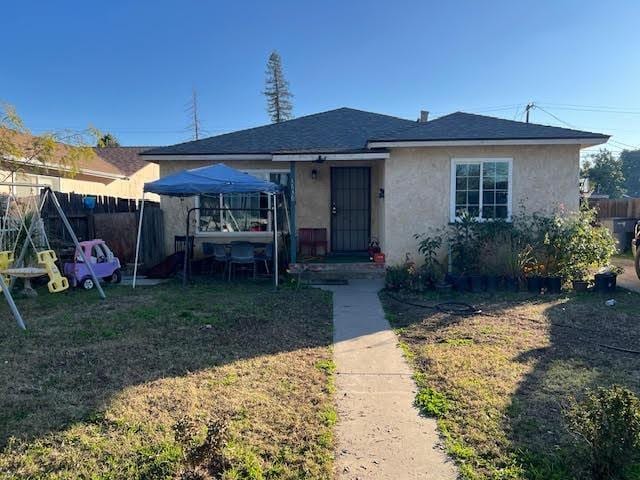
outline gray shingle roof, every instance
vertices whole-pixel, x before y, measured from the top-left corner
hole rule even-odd
[[[160,147],[145,151],[142,155],[195,155],[218,154],[258,154],[320,152],[367,152],[367,143],[371,141],[427,141],[540,139],[607,139],[608,135],[556,127],[513,121],[487,116],[458,112],[424,123],[348,108],[338,109],[301,117],[275,124],[266,125],[166,147]]]
[[[348,108],[340,108],[335,110],[304,116],[280,123],[266,125],[166,147],[156,148],[144,153],[149,155],[192,154],[269,154],[279,152],[312,152],[317,151],[330,152],[358,151],[366,148],[368,138],[387,135],[414,126],[415,121]]]
[[[603,134],[515,121],[493,117],[461,112],[456,112],[427,122],[414,124],[412,128],[386,135],[369,138],[372,141],[444,141],[467,140],[492,140],[529,139],[533,140],[550,139],[601,139],[606,140],[609,136]]]
[[[128,176],[133,174],[148,165],[148,162],[139,156],[140,153],[153,147],[129,146],[119,146],[117,147],[97,147],[93,149],[101,159],[120,170],[124,174]]]

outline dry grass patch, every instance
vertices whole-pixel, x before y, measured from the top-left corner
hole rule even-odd
[[[269,285],[208,282],[183,289],[175,284],[143,288],[109,287],[107,301],[99,301],[95,292],[72,291],[61,295],[42,295],[36,300],[23,300],[19,303],[30,328],[26,333],[18,330],[3,307],[0,346],[0,478],[186,478],[265,479],[326,478],[331,476],[333,440],[330,418],[334,410],[331,395],[331,296],[319,290],[282,290],[275,294]]]
[[[637,349],[640,344],[640,295],[622,291],[614,296],[618,302],[615,307],[605,307],[603,298],[594,294],[532,297],[528,294],[470,295],[453,298],[479,306],[486,315],[456,316],[401,304],[383,292],[381,297],[389,319],[397,331],[408,355],[416,370],[416,380],[421,390],[415,402],[426,413],[436,416],[449,453],[457,459],[464,479],[556,479],[583,478],[583,466],[576,462],[575,448],[565,427],[564,412],[569,397],[582,395],[586,389],[618,383],[640,393],[640,355],[611,350],[597,344]],[[445,300],[434,294],[410,298],[429,304]]]

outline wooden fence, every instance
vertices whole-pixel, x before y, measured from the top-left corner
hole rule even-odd
[[[135,259],[135,247],[139,214],[139,201],[114,197],[59,193],[55,193],[79,241],[100,238],[105,241],[124,264],[132,264]],[[142,230],[141,261],[143,269],[151,267],[164,259],[164,228],[162,212],[157,202],[146,201]],[[69,251],[72,242],[51,200],[48,200],[43,207],[42,216],[49,239],[54,249]],[[87,197],[96,197],[95,208],[87,209],[83,200]]]
[[[624,199],[589,199],[589,205],[597,209],[599,221],[601,220],[618,217],[640,219],[640,198],[626,198]]]

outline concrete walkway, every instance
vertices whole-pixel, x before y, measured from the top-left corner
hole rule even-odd
[[[612,261],[613,264],[624,268],[624,272],[617,277],[617,285],[632,291],[640,293],[640,281],[636,274],[634,260],[630,258],[615,257]]]
[[[438,445],[439,439],[434,420],[421,417],[413,406],[416,387],[411,377],[412,372],[403,357],[396,338],[385,318],[377,293],[383,287],[380,280],[351,280],[349,285],[325,287],[333,292],[334,338],[334,359],[337,365],[336,394],[339,421],[337,425],[336,478],[341,479],[430,479],[447,480],[456,478],[456,470]]]

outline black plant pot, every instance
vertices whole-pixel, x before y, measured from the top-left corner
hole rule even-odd
[[[611,273],[604,273],[600,274],[595,274],[595,290],[600,293],[611,293],[615,291],[616,287],[617,274]]]
[[[454,283],[455,289],[459,291],[460,292],[464,292],[469,290],[469,277],[464,275],[461,275],[456,277]]]
[[[520,288],[519,278],[517,277],[505,277],[505,282],[506,290],[510,292],[519,292]]]
[[[490,275],[486,277],[486,290],[489,292],[494,292],[498,290],[500,283],[500,277],[494,275]]]
[[[562,278],[558,276],[549,276],[545,278],[545,284],[547,293],[553,294],[557,294],[561,293],[562,283]]]
[[[476,293],[482,292],[483,290],[483,277],[480,275],[471,275],[469,278],[470,288],[471,292]]]
[[[536,275],[536,276],[527,277],[527,288],[528,292],[535,293],[540,293],[541,290],[543,286],[542,277]]]
[[[588,290],[588,281],[580,280],[573,280],[572,283],[573,290],[576,292],[587,292]]]

